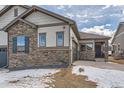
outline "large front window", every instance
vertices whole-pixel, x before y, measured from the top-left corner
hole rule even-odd
[[[40,33],[39,36],[39,45],[43,47],[47,46],[46,45],[46,33]]]
[[[15,36],[17,37],[13,37],[13,53],[18,53],[20,52],[25,53],[29,53],[29,37],[25,36]]]
[[[57,32],[57,46],[60,47],[64,45],[64,33],[62,32]]]
[[[25,36],[18,36],[17,39],[17,52],[25,52]]]
[[[81,51],[92,51],[93,49],[93,44],[91,43],[85,43],[81,45]]]

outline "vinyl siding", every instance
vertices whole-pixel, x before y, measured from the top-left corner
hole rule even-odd
[[[56,26],[50,27],[38,28],[38,40],[39,38],[39,33],[46,33],[46,47],[56,47],[56,32],[62,32],[63,30],[64,34],[64,46],[69,46],[69,26],[68,25],[65,25],[61,26]],[[38,47],[39,45],[39,39],[38,41]],[[62,28],[65,26],[65,29]]]
[[[120,48],[124,50],[124,33],[122,34],[121,34],[117,37],[115,37],[115,39],[113,43],[114,44],[118,45],[120,42]]]
[[[73,45],[73,39],[78,44],[78,51],[79,51],[79,42],[78,42],[78,38],[76,36],[73,31],[72,28],[70,28],[70,50],[71,50],[71,64],[73,62],[73,47],[74,45]],[[79,56],[79,55],[78,55]],[[78,57],[79,58],[79,57]]]
[[[73,45],[72,41],[72,37],[76,43],[79,44],[78,40],[71,27],[70,30],[70,43],[71,49]]]
[[[17,17],[14,17],[14,8],[18,8],[18,15],[22,14],[25,10],[26,12],[26,9],[22,7],[18,6],[15,6],[13,7],[8,11],[0,17],[0,29],[1,29],[8,24],[13,20]],[[0,31],[0,45],[7,45],[7,36],[8,36],[6,32],[2,31]]]
[[[18,6],[15,6],[13,7],[8,11],[0,17],[0,29],[1,29],[9,23],[14,19],[17,17],[14,17],[14,8],[18,8],[18,15],[22,14],[26,9],[22,7]]]
[[[62,21],[55,18],[47,15],[43,13],[37,11],[35,12],[34,12],[25,18],[25,20],[26,20],[33,23],[37,25],[49,24],[54,23],[58,23],[62,22]]]
[[[120,24],[120,28],[117,34],[119,34],[123,32],[124,32],[124,25],[122,24]]]
[[[6,45],[7,45],[7,40],[8,42],[7,37],[7,33],[3,31],[0,31],[0,46],[3,45],[1,46]]]

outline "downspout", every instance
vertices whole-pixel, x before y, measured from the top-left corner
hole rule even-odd
[[[72,53],[71,46],[71,42],[70,41],[71,41],[70,28],[71,27],[69,23],[69,66],[71,66],[72,61],[71,58],[71,51]]]

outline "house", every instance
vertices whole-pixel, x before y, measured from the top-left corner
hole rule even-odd
[[[113,38],[111,43],[112,45],[112,51],[113,57],[118,58],[116,59],[120,58],[124,58],[124,22],[120,22],[116,32]]]
[[[80,43],[80,60],[95,60],[96,62],[97,58],[103,58],[105,62],[106,60],[107,62],[108,56],[108,40],[111,38],[106,36],[96,34],[81,32],[79,32],[80,36],[79,45]]]
[[[1,31],[0,48],[0,67],[2,67],[6,66],[9,68],[27,68],[34,67],[49,66],[53,66],[68,65],[76,59],[77,59],[77,52],[79,48],[79,43],[78,41],[79,35],[76,24],[73,20],[64,17],[49,11],[36,6],[28,7],[30,6],[14,5],[9,5],[2,9],[0,13],[0,27]],[[74,60],[72,56],[76,56]]]
[[[44,9],[37,6],[33,6],[17,5],[8,5],[3,8],[0,12],[0,67],[7,67],[11,69],[27,68],[38,67],[63,67],[67,66],[71,64],[76,60],[83,59],[81,55],[82,55],[83,51],[80,52],[80,45],[82,50],[83,41],[84,41],[82,34],[79,34],[75,21]],[[104,38],[104,40],[101,36],[97,39],[98,43],[97,41],[96,43],[96,38],[91,38],[93,39],[94,47],[98,47],[100,51],[101,47],[99,46],[103,45],[105,43],[107,49],[107,42],[108,38]],[[87,41],[92,40],[88,38],[87,38],[86,37]],[[98,44],[97,43],[101,45],[97,46],[94,44]],[[93,36],[90,33],[89,36]],[[86,58],[88,60],[92,58]],[[107,59],[107,53],[106,55],[105,53],[106,57]],[[94,57],[91,59],[94,60]],[[89,47],[90,49],[90,44]]]

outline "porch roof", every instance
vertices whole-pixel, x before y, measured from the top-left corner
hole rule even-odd
[[[82,40],[92,40],[101,39],[105,39],[109,40],[111,37],[106,36],[102,35],[95,34],[82,32],[79,32],[80,38]]]

